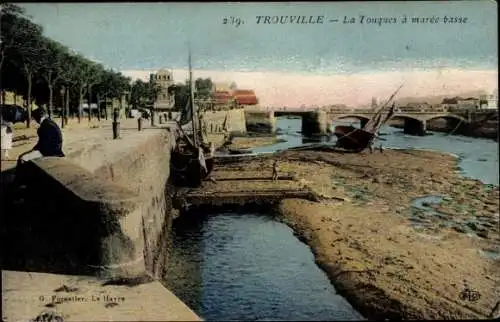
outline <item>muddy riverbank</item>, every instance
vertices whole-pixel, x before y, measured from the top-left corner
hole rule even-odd
[[[456,158],[436,152],[403,150],[397,151],[386,150],[382,153],[363,153],[359,154],[309,151],[288,151],[278,154],[280,173],[293,175],[299,185],[306,186],[325,198],[323,202],[313,202],[297,199],[284,200],[279,207],[282,218],[313,250],[317,263],[323,268],[338,291],[347,298],[352,305],[368,318],[443,319],[487,318],[499,297],[500,273],[500,262],[495,252],[500,246],[498,210],[499,206],[499,187],[483,184],[476,180],[462,178],[458,175]],[[240,175],[270,177],[272,157],[267,156],[232,168]],[[442,217],[420,212],[417,217],[412,202],[417,197],[437,195],[445,197],[444,204],[433,207],[435,211],[441,211]],[[478,299],[463,298],[465,287],[481,294]],[[415,217],[426,225],[416,225]],[[234,184],[229,182],[218,182],[217,185]],[[482,219],[471,224],[477,217]]]
[[[230,140],[225,144],[226,148],[233,150],[248,150],[254,148],[267,146],[286,141],[275,136],[267,135],[260,135],[256,133],[250,133],[246,135],[231,136]]]

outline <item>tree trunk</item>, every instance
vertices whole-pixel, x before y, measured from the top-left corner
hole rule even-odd
[[[83,98],[83,86],[80,86],[79,93],[78,111],[78,122],[80,125],[81,119],[82,106]]]
[[[65,107],[65,86],[62,87],[61,98],[61,128],[64,128],[66,124],[65,119],[66,112]]]
[[[68,87],[70,86],[66,87],[65,96],[66,94],[65,105],[66,103],[65,110],[66,110],[65,115],[65,120],[66,126],[68,123],[68,118],[70,110],[70,87]]]
[[[119,102],[119,107],[120,113],[122,113],[123,107],[123,95],[120,95]]]
[[[98,118],[99,123],[101,120],[101,116],[100,101],[100,95],[101,94],[97,93],[97,102]]]
[[[48,112],[49,118],[52,118],[53,110],[53,85],[51,84],[49,84],[49,103]]]
[[[92,118],[91,103],[91,87],[89,84],[87,88],[88,100],[88,120],[90,124]]]
[[[105,119],[108,120],[108,116],[107,101],[107,96],[106,94],[104,98],[105,112]]]
[[[32,74],[30,73],[28,73],[27,82],[28,80],[28,84],[27,103],[27,118],[26,122],[27,128],[30,128],[31,114],[31,99],[32,81]]]

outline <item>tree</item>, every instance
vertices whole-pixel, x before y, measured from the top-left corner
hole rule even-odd
[[[81,80],[79,75],[81,62],[78,56],[73,54],[68,51],[62,55],[61,60],[61,65],[65,68],[60,70],[60,79],[61,87],[63,94],[66,98],[62,107],[61,113],[62,119],[62,127],[67,124],[69,111],[70,99],[70,93],[73,87],[77,86]],[[81,94],[81,90],[77,93]],[[80,100],[81,99],[81,95],[79,95]]]
[[[86,84],[88,97],[89,112],[88,117],[90,123],[91,120],[91,111],[92,91],[92,87],[100,81],[103,76],[104,69],[102,65],[93,63],[89,61],[85,66],[83,71],[84,83]],[[100,113],[98,113],[98,119],[100,122]],[[98,110],[99,112],[99,107]]]
[[[155,82],[149,82],[147,83],[146,84],[146,88],[147,92],[146,93],[147,96],[146,96],[150,104],[154,104],[154,103],[157,99],[158,95],[160,94],[162,90],[161,85],[160,85]]]
[[[115,85],[115,81],[114,74],[112,70],[105,70],[101,78],[100,77],[100,82],[96,84],[95,89],[96,95],[98,98],[98,112],[101,116],[101,97],[105,98],[104,99],[105,111],[104,109],[106,121],[108,118],[107,101],[108,97],[113,96],[113,90]]]
[[[147,87],[146,83],[139,79],[132,83],[131,88],[130,99],[130,103],[132,104],[134,109],[142,108],[143,106],[143,102],[145,99],[147,95]]]
[[[11,39],[5,40],[9,44],[13,39],[13,43],[9,53],[12,57],[14,62],[22,69],[27,81],[27,91],[26,95],[27,103],[27,118],[26,123],[28,128],[30,127],[31,115],[31,93],[34,75],[41,66],[39,59],[43,42],[42,31],[41,26],[35,24],[25,17],[19,16],[13,21],[10,32]]]
[[[2,40],[0,63],[2,69],[7,57],[12,64],[17,66],[22,72],[26,78],[27,84],[26,98],[28,105],[28,117],[25,124],[30,128],[31,114],[31,92],[35,74],[40,65],[39,59],[40,49],[43,43],[42,32],[42,27],[32,22],[28,18],[24,16],[24,11],[19,6],[2,4],[1,8],[2,30]]]
[[[188,81],[184,84],[180,83],[176,84],[173,88],[175,97],[175,102],[174,106],[177,111],[183,110],[186,106],[189,100],[190,92],[189,82]]]
[[[5,60],[14,46],[15,38],[13,34],[17,31],[19,18],[24,16],[25,10],[17,5],[5,3],[1,3],[0,6],[0,41],[1,39],[0,48],[0,71],[2,68]]]
[[[199,78],[195,81],[196,94],[196,98],[210,98],[212,93],[213,83],[210,78],[205,79]]]
[[[46,37],[43,43],[42,51],[41,60],[43,60],[43,64],[38,73],[43,77],[48,87],[49,91],[49,104],[48,113],[52,118],[53,110],[53,105],[54,89],[57,83],[61,78],[63,74],[62,69],[67,67],[61,64],[63,63],[63,56],[67,53],[67,49],[57,42],[47,38]]]

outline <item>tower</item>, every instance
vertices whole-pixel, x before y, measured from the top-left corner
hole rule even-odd
[[[371,108],[374,109],[378,107],[378,99],[376,97],[372,97],[371,104]]]
[[[160,90],[156,97],[155,108],[158,109],[173,109],[175,101],[175,96],[169,93],[168,88],[174,84],[173,75],[169,70],[164,69],[160,69],[156,74],[150,74],[150,82],[158,84],[160,86]]]

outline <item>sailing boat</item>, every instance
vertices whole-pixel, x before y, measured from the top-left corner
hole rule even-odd
[[[357,153],[362,151],[371,145],[381,126],[385,124],[393,115],[395,110],[395,104],[393,103],[390,109],[386,108],[396,95],[403,85],[401,85],[391,96],[387,101],[387,102],[377,109],[374,116],[370,119],[362,129],[359,129],[352,126],[344,126],[340,125],[335,127],[334,132],[337,138],[337,146]]]
[[[176,144],[171,156],[171,175],[176,185],[182,186],[199,187],[203,180],[207,178],[213,169],[214,155],[215,150],[212,142],[208,142],[204,136],[203,130],[201,124],[200,111],[199,107],[195,104],[193,87],[191,58],[191,54],[189,51],[189,81],[190,93],[188,101],[185,108],[181,112],[181,117],[176,122],[179,128]]]

